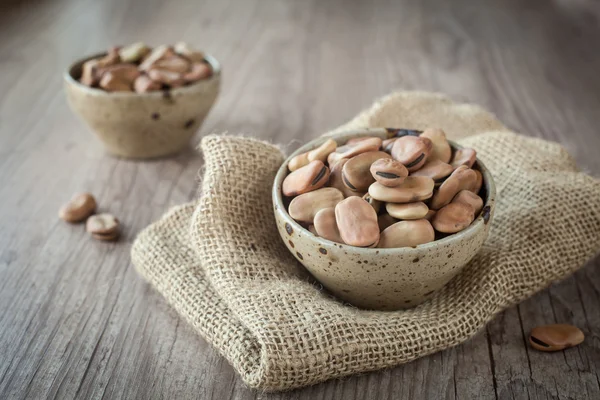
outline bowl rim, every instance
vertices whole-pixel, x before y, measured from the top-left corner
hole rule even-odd
[[[63,78],[65,82],[81,90],[91,94],[100,96],[121,97],[131,98],[140,97],[164,97],[165,90],[158,90],[145,93],[129,92],[108,92],[101,89],[87,86],[82,84],[72,76],[73,69],[87,61],[107,55],[106,51],[81,58],[70,64],[63,72]],[[222,69],[220,62],[210,54],[205,53],[204,58],[211,66],[213,73],[209,79],[204,79],[187,86],[167,90],[170,94],[174,95],[181,93],[192,92],[201,85],[207,84],[213,81],[220,80]]]
[[[305,234],[310,239],[320,244],[347,250],[382,255],[380,256],[402,253],[418,252],[444,245],[456,244],[476,235],[482,229],[492,221],[496,199],[496,186],[491,174],[483,162],[477,156],[476,164],[482,174],[483,184],[487,193],[487,198],[480,213],[472,223],[465,229],[438,240],[412,247],[382,248],[375,247],[371,248],[358,247],[332,241],[316,236],[293,219],[285,208],[281,188],[282,183],[288,173],[288,162],[296,155],[312,150],[328,139],[335,139],[339,146],[340,138],[344,143],[349,139],[366,135],[390,138],[394,137],[395,128],[361,128],[341,131],[325,136],[319,137],[310,141],[288,156],[279,168],[273,181],[272,200],[275,212],[280,214],[288,223]],[[453,149],[461,149],[465,147],[451,140],[447,140]],[[483,214],[487,207],[487,221]]]

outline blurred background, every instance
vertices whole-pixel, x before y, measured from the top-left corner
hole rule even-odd
[[[2,131],[2,149],[17,149],[28,145],[23,136],[35,137],[36,145],[72,146],[90,151],[90,137],[83,125],[70,114],[61,91],[61,73],[72,61],[115,45],[143,41],[151,45],[170,44],[183,40],[215,56],[223,64],[224,76],[220,98],[202,128],[202,133],[214,131],[246,132],[285,143],[293,137],[304,141],[349,119],[377,98],[397,88],[442,91],[457,99],[479,103],[495,112],[503,122],[524,133],[560,140],[566,133],[580,140],[596,128],[600,100],[598,2],[590,0],[545,0],[445,1],[337,0],[296,2],[281,0],[181,1],[3,0],[0,18],[2,67],[0,119],[12,132]],[[572,149],[588,160],[587,166],[600,172],[600,160],[593,156],[595,145]],[[43,127],[44,135],[36,134]]]
[[[111,47],[141,41],[153,46],[184,41],[214,56],[223,66],[221,94],[193,141],[210,132],[244,133],[285,145],[290,150],[347,121],[377,98],[397,89],[444,92],[457,100],[478,103],[496,114],[503,123],[521,133],[562,142],[585,170],[600,177],[600,2],[593,0],[323,0],[296,1],[288,0],[4,0],[0,1],[0,302],[0,398],[100,398],[211,397],[216,399],[263,397],[246,389],[218,353],[194,333],[130,267],[129,248],[136,234],[172,206],[189,201],[196,195],[201,156],[191,148],[167,160],[136,161],[113,158],[68,107],[63,90],[62,74],[73,61]],[[528,365],[524,349],[502,354],[502,343],[521,340],[519,320],[546,313],[553,298],[559,313],[585,319],[589,329],[600,330],[597,311],[600,307],[600,272],[590,264],[575,276],[500,316],[482,336],[462,346],[383,373],[354,377],[297,392],[294,396],[335,394],[345,399],[355,395],[357,384],[384,393],[453,397],[463,385],[493,396],[493,389],[478,380],[480,370],[492,367],[471,354],[488,354],[488,342],[494,351],[497,392],[519,390],[535,381],[536,392],[553,397],[579,397],[582,386],[564,381],[577,367],[591,398],[600,398],[597,374],[599,360],[564,360],[555,370]],[[86,238],[82,226],[66,226],[55,217],[58,209],[73,193],[86,190],[95,194],[101,208],[117,215],[123,224],[122,239],[116,244],[98,244]]]

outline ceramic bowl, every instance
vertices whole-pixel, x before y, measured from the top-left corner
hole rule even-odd
[[[159,91],[144,93],[114,92],[110,93],[96,88],[91,88],[78,83],[83,63],[89,59],[101,57],[106,53],[85,58],[74,63],[64,74],[65,89],[70,107],[91,129],[99,138],[109,152],[114,155],[129,158],[151,158],[165,156],[176,153],[189,145],[191,138],[201,125],[216,99],[220,90],[221,70],[220,64],[212,57],[207,55],[205,59],[212,66],[213,74],[211,78],[197,82],[191,85],[166,91]]]
[[[482,162],[478,159],[473,168],[480,170],[483,177],[483,185],[480,194],[484,200],[483,210],[469,227],[460,232],[432,242],[414,247],[382,249],[378,248],[360,248],[332,242],[314,235],[291,218],[287,211],[287,202],[281,194],[282,182],[288,174],[287,164],[293,156],[314,149],[328,138],[319,138],[303,146],[291,155],[279,169],[274,182],[272,195],[278,231],[288,249],[302,265],[335,296],[358,307],[379,310],[395,310],[413,307],[425,301],[452,279],[476,254],[486,239],[494,212],[496,191],[491,175]],[[351,138],[362,136],[377,136],[385,139],[392,134],[383,129],[367,129],[341,133],[331,136],[341,145]],[[451,142],[453,149],[461,147]]]

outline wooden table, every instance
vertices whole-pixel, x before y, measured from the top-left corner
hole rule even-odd
[[[201,338],[133,271],[128,254],[135,235],[169,208],[194,198],[202,158],[191,149],[170,160],[135,162],[111,158],[68,108],[62,90],[61,74],[70,61],[113,44],[144,40],[151,44],[172,43],[184,38],[211,53],[224,64],[224,83],[221,96],[198,135],[214,132],[246,133],[288,145],[290,149],[349,119],[379,96],[398,88],[443,91],[458,99],[479,103],[496,113],[508,126],[526,134],[560,141],[573,153],[583,168],[600,176],[600,66],[598,10],[588,0],[390,1],[267,1],[13,0],[0,4],[0,377],[0,398],[278,399],[565,398],[600,398],[600,263],[597,257],[578,273],[499,315],[477,336],[461,346],[389,370],[346,378],[283,394],[266,394],[247,389],[225,360]],[[96,193],[101,209],[115,213],[125,225],[122,240],[114,244],[96,242],[85,234],[83,225],[69,225],[57,219],[57,208],[73,194],[84,189]],[[552,355],[532,351],[526,343],[526,334],[535,325],[555,322],[574,323],[587,333],[586,341],[576,348]]]

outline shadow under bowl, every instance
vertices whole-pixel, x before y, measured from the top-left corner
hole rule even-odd
[[[281,189],[283,181],[288,174],[288,163],[295,155],[309,151],[321,145],[329,136],[312,141],[298,149],[282,165],[276,174],[272,194],[275,215],[278,231],[287,248],[302,265],[335,296],[358,307],[377,310],[394,310],[410,308],[424,302],[456,276],[481,248],[488,234],[494,211],[496,199],[496,190],[492,176],[483,163],[478,159],[473,167],[482,173],[483,185],[479,194],[484,201],[483,209],[470,226],[460,232],[446,236],[436,241],[413,247],[393,248],[361,248],[333,242],[314,235],[290,217]],[[354,137],[366,136],[391,137],[393,133],[384,128],[372,128],[344,132],[330,136],[340,145]],[[457,143],[449,142],[454,150],[461,148]]]

